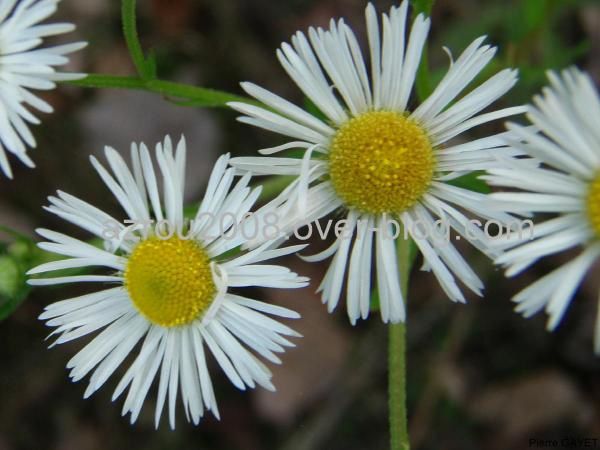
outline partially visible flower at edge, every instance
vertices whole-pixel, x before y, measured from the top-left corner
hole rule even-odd
[[[580,249],[580,253],[569,262],[541,278],[517,294],[513,299],[517,304],[516,310],[527,318],[544,309],[549,316],[548,329],[553,331],[559,325],[581,282],[600,256],[600,97],[590,76],[573,67],[559,74],[552,72],[547,73],[551,84],[535,97],[527,115],[533,128],[511,123],[507,125],[513,134],[510,144],[544,165],[533,169],[526,159],[515,159],[507,168],[491,169],[485,178],[490,184],[515,191],[494,193],[492,197],[499,202],[501,209],[524,215],[547,212],[556,216],[534,226],[534,241],[524,240],[515,235],[497,242],[497,248],[506,252],[496,259],[497,264],[507,267],[506,275],[512,277],[524,271],[541,258],[571,249]],[[596,354],[600,354],[600,303],[599,299],[594,346]]]
[[[31,168],[36,167],[27,153],[28,148],[36,148],[36,141],[29,128],[29,124],[39,124],[40,120],[30,111],[29,107],[44,113],[54,112],[52,106],[30,91],[35,90],[44,91],[54,89],[57,81],[72,80],[84,78],[86,74],[57,72],[55,67],[67,64],[69,60],[66,55],[84,48],[87,44],[82,42],[39,48],[45,38],[70,32],[76,27],[69,23],[39,24],[56,12],[59,0],[3,0],[0,4],[0,169],[8,178],[12,178],[13,174],[7,156],[7,152],[15,155],[22,163]]]

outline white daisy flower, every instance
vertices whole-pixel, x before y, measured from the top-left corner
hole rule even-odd
[[[571,261],[532,284],[514,297],[517,311],[529,317],[544,309],[549,315],[548,329],[553,330],[557,327],[583,278],[600,256],[600,98],[590,77],[574,68],[563,71],[562,76],[550,72],[548,76],[552,86],[543,89],[543,95],[536,96],[527,116],[535,128],[512,124],[507,125],[519,142],[511,143],[514,147],[527,153],[544,164],[534,170],[518,158],[510,168],[492,170],[485,178],[494,185],[518,189],[526,192],[505,192],[493,194],[496,199],[502,202],[502,207],[520,214],[549,213],[557,216],[534,226],[533,240],[526,239],[530,233],[512,235],[498,244],[507,251],[497,259],[497,263],[507,267],[507,276],[513,276],[523,271],[542,257],[574,248],[580,249],[580,253]],[[599,311],[595,336],[595,351],[600,354],[600,315]]]
[[[27,154],[27,147],[36,148],[36,142],[29,128],[29,124],[40,124],[39,120],[26,107],[50,114],[54,110],[48,103],[31,92],[31,90],[50,90],[56,87],[56,81],[79,79],[86,75],[81,74],[56,72],[55,66],[62,66],[70,60],[65,56],[86,46],[85,42],[80,42],[43,48],[39,48],[44,38],[69,32],[75,29],[74,25],[67,23],[39,24],[54,13],[60,0],[0,0],[0,169],[7,177],[12,178],[12,173],[7,156],[7,152],[12,153],[27,166],[34,168],[34,164]]]
[[[38,266],[29,273],[38,274],[58,270],[100,266],[110,270],[104,275],[71,275],[29,280],[32,285],[40,286],[79,282],[101,283],[101,290],[48,305],[40,318],[56,329],[51,335],[58,335],[55,346],[104,329],[67,363],[73,382],[91,374],[85,398],[100,388],[131,353],[136,357],[116,387],[113,400],[128,390],[121,414],[131,413],[131,423],[135,422],[154,379],[158,377],[158,397],[154,414],[157,427],[167,398],[170,427],[174,428],[177,395],[180,390],[187,420],[197,424],[207,409],[218,418],[219,414],[207,365],[205,348],[212,354],[231,382],[241,390],[258,385],[273,391],[270,371],[250,350],[274,363],[281,363],[276,354],[293,345],[286,337],[299,337],[296,332],[267,315],[298,319],[298,314],[290,310],[232,293],[231,288],[251,287],[298,288],[307,285],[307,278],[300,277],[285,267],[259,263],[298,251],[302,246],[277,249],[275,243],[268,243],[251,251],[231,256],[231,250],[243,245],[245,240],[235,227],[257,200],[260,190],[248,187],[249,175],[234,183],[234,168],[227,168],[229,155],[222,156],[215,165],[203,200],[193,221],[184,220],[183,203],[186,151],[183,137],[173,153],[169,137],[156,147],[156,157],[162,178],[162,197],[159,193],[158,177],[146,146],[132,144],[133,174],[115,149],[106,148],[106,156],[113,175],[92,157],[92,164],[124,210],[129,227],[88,203],[63,192],[50,199],[49,211],[103,240],[105,249],[45,228],[37,231],[48,241],[39,244],[40,248],[68,258]],[[139,228],[152,219],[158,222],[146,233]]]
[[[417,15],[406,41],[408,0],[382,15],[383,30],[381,34],[375,8],[370,3],[365,11],[370,53],[370,72],[362,55],[355,35],[343,20],[331,21],[329,30],[310,28],[307,36],[299,32],[292,37],[291,44],[283,43],[277,54],[283,68],[326,118],[321,120],[282,98],[252,83],[241,84],[247,93],[266,105],[269,109],[243,103],[231,103],[232,107],[244,114],[239,121],[290,137],[293,141],[260,152],[266,155],[293,148],[305,149],[304,158],[244,157],[232,159],[232,166],[260,175],[298,175],[297,179],[274,201],[280,205],[280,227],[286,232],[340,210],[347,216],[349,237],[338,239],[329,249],[308,259],[314,262],[335,255],[319,289],[331,312],[338,305],[347,271],[347,311],[351,322],[368,317],[371,288],[371,266],[374,251],[382,320],[396,322],[405,321],[405,308],[399,285],[395,243],[387,219],[399,220],[415,241],[425,259],[425,267],[431,269],[450,299],[460,302],[466,301],[456,282],[457,278],[479,295],[483,284],[451,243],[435,243],[431,233],[421,236],[420,224],[430,231],[438,217],[461,235],[467,237],[468,218],[456,206],[485,218],[506,221],[508,216],[488,208],[483,195],[448,184],[447,180],[475,171],[498,166],[498,158],[515,153],[505,146],[500,135],[449,145],[450,140],[479,125],[525,111],[521,106],[481,114],[483,110],[508,91],[516,83],[516,70],[503,70],[459,99],[461,94],[494,56],[496,49],[483,44],[484,37],[475,40],[451,66],[432,94],[414,109],[408,106],[431,20]],[[473,244],[485,251],[485,236],[481,229],[472,229]]]

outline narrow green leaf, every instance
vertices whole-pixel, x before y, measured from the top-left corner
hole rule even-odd
[[[305,98],[304,101],[304,105],[307,112],[324,122],[327,123],[330,121],[327,117],[309,98]]]
[[[416,81],[415,85],[418,99],[422,102],[426,100],[431,94],[433,90],[429,68],[428,59],[428,54],[427,49],[423,49],[422,57],[417,73]]]
[[[448,181],[448,185],[449,184],[466,189],[476,192],[486,194],[491,192],[489,185],[484,181],[478,178],[484,173],[480,171],[476,171],[460,177],[453,180]]]
[[[380,299],[378,290],[376,285],[372,290],[371,292],[370,305],[370,311],[373,312],[378,312],[380,309]]]
[[[421,59],[417,73],[415,84],[417,96],[421,102],[430,96],[433,90],[432,85],[429,67],[428,55],[428,51],[426,47],[424,47],[422,52]],[[411,1],[414,11],[413,15],[422,14],[430,16],[434,4],[434,0],[413,0]]]

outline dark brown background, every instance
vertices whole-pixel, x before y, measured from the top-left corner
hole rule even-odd
[[[284,365],[273,368],[277,395],[261,390],[242,394],[226,381],[212,361],[212,372],[222,417],[221,423],[209,417],[196,428],[184,422],[181,408],[175,433],[163,423],[158,432],[153,429],[154,394],[149,397],[138,423],[132,426],[120,414],[121,402],[109,402],[116,376],[90,400],[82,400],[85,383],[71,384],[64,364],[83,345],[82,341],[48,350],[43,340],[48,331],[36,318],[45,305],[77,292],[63,288],[35,291],[10,319],[0,323],[0,450],[65,450],[180,449],[301,450],[305,449],[372,450],[387,449],[386,332],[377,315],[353,328],[347,322],[343,307],[330,317],[311,290],[258,294],[302,312],[303,319],[293,324],[304,336],[298,347],[283,355]],[[511,283],[483,257],[464,246],[463,251],[488,285],[485,299],[471,298],[467,306],[450,304],[429,274],[415,271],[411,281],[409,312],[409,407],[413,450],[519,450],[529,448],[529,438],[600,437],[600,360],[593,357],[591,340],[599,289],[598,277],[588,277],[557,333],[546,334],[544,316],[525,321],[514,313],[509,298],[534,279],[567,259],[568,255],[551,258]],[[41,225],[82,235],[41,210],[47,195],[60,188],[114,212],[117,208],[88,163],[88,154],[100,154],[105,144],[126,151],[131,140],[153,144],[167,133],[187,136],[189,151],[188,184],[190,200],[201,194],[210,168],[220,153],[251,154],[258,148],[282,143],[281,138],[235,123],[235,113],[225,110],[199,110],[176,106],[157,95],[133,92],[97,91],[63,87],[44,96],[57,108],[34,130],[40,145],[31,154],[39,167],[33,172],[14,163],[16,181],[0,178],[0,222],[30,233]],[[345,16],[360,36],[364,35],[363,0],[284,0],[156,0],[140,2],[140,35],[145,46],[157,49],[160,77],[241,93],[237,81],[250,79],[300,103],[303,99],[275,60],[274,49],[298,29],[327,24],[330,17]],[[597,1],[553,1],[546,17],[534,28],[522,30],[524,1],[439,0],[434,11],[430,55],[431,64],[438,72],[448,64],[440,46],[448,45],[456,55],[473,39],[484,32],[500,49],[497,67],[508,64],[521,66],[523,82],[503,103],[526,102],[543,84],[543,68],[576,62],[597,78],[600,74],[600,8]],[[59,16],[78,25],[77,37],[91,42],[89,48],[72,57],[72,69],[124,75],[134,73],[120,34],[118,2],[95,0],[63,0]],[[313,289],[324,272],[323,267],[307,266],[292,257],[286,263],[314,278]],[[376,2],[380,10],[389,7],[391,1]]]

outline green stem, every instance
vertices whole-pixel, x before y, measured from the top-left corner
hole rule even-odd
[[[118,76],[99,74],[90,74],[86,78],[67,82],[69,84],[81,87],[100,88],[111,88],[141,90],[151,92],[186,101],[186,106],[215,107],[226,107],[227,102],[238,101],[255,104],[256,102],[249,99],[226,92],[158,79],[144,79],[137,77]]]
[[[407,422],[406,395],[406,327],[405,322],[389,325],[388,361],[389,369],[388,373],[390,445],[391,450],[410,450],[410,445]],[[407,304],[408,282],[412,260],[410,239],[404,239],[402,230],[397,241],[397,255],[401,290],[405,305]]]
[[[137,29],[136,14],[136,0],[123,0],[122,5],[121,12],[123,32],[128,49],[133,62],[140,77],[146,79],[154,77],[153,63],[151,61],[147,61],[144,55],[141,44],[139,40]]]
[[[77,80],[70,80],[65,82],[74,86],[94,88],[108,88],[131,89],[137,89],[146,90],[145,81],[137,77],[107,75],[103,74],[88,74],[85,78]]]
[[[389,378],[388,382],[389,398],[389,416],[390,438],[390,446],[391,450],[409,450],[410,446],[408,434],[406,404],[406,328],[404,323],[389,325]]]
[[[236,101],[244,101],[248,102],[249,100],[245,99],[229,93],[206,88],[192,86],[169,81],[155,79],[146,81],[146,88],[153,92],[176,97],[188,99],[198,106],[225,106],[227,102]]]
[[[136,90],[141,90],[160,94],[168,97],[184,106],[211,107],[226,107],[228,102],[238,101],[262,106],[258,102],[226,92],[158,79],[156,75],[156,61],[151,51],[147,58],[144,53],[138,36],[136,18],[136,0],[123,0],[121,10],[123,31],[128,50],[138,75],[134,77],[128,76],[118,76],[102,74],[90,74],[83,79],[65,82],[75,86],[93,88],[110,88]]]

